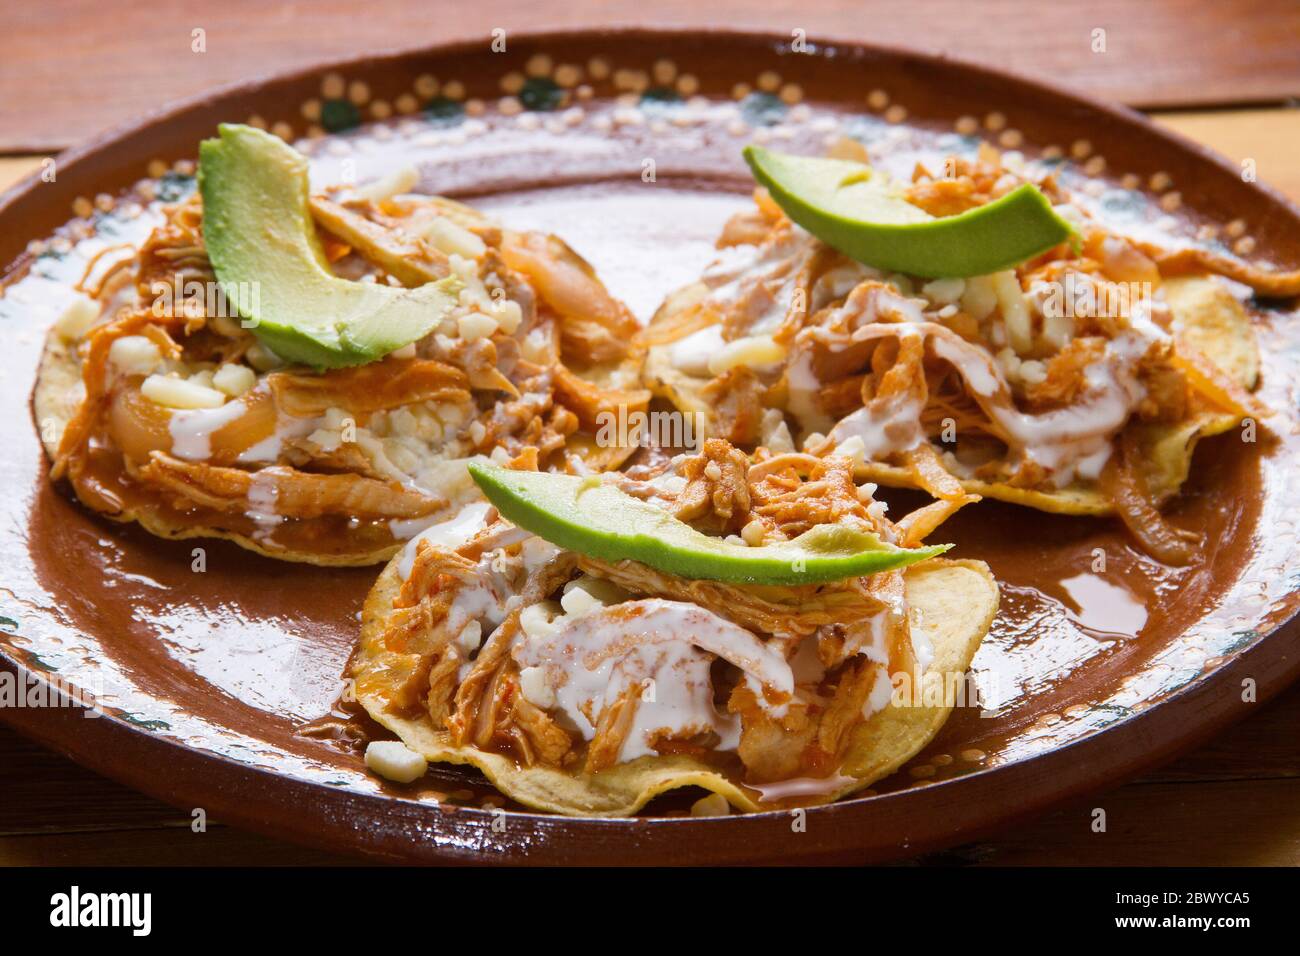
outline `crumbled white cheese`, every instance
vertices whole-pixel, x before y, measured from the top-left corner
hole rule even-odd
[[[991,276],[1010,345],[1018,353],[1022,355],[1028,353],[1032,348],[1032,328],[1028,305],[1014,270],[1007,270]]]
[[[554,690],[547,681],[545,668],[537,666],[522,668],[519,674],[520,689],[524,698],[536,706],[546,711],[556,706],[556,698]]]
[[[710,794],[694,802],[691,807],[691,815],[697,817],[725,816],[730,814],[730,803],[723,795],[714,792]]]
[[[1047,380],[1047,369],[1043,362],[1036,360],[1027,360],[1020,363],[1019,368],[1020,381],[1026,386],[1036,386]]]
[[[56,331],[63,340],[72,341],[79,338],[87,332],[99,317],[101,311],[100,303],[78,292],[55,324]]]
[[[355,190],[355,198],[379,202],[386,200],[403,193],[410,193],[419,182],[419,172],[413,165],[405,165],[380,178]]]
[[[260,342],[254,342],[245,353],[245,357],[255,370],[261,372],[268,372],[280,367],[285,363],[276,354]]]
[[[977,320],[982,320],[992,313],[997,305],[998,299],[991,276],[977,276],[966,279],[960,301],[963,311]]]
[[[457,645],[464,651],[467,656],[477,650],[482,640],[482,624],[477,620],[471,620],[462,630],[456,640]]]
[[[215,408],[222,406],[226,400],[226,395],[219,391],[194,382],[155,374],[150,374],[141,385],[141,393],[156,404],[179,409]]]
[[[785,349],[769,335],[758,335],[740,338],[727,343],[708,358],[708,371],[715,376],[723,373],[734,367],[741,366],[752,368],[760,368],[782,361],[785,356]]]
[[[384,454],[391,463],[401,472],[405,475],[413,474],[419,467],[421,462],[421,455],[406,443],[407,439],[397,438],[383,439],[380,444]],[[357,443],[364,448],[366,443],[360,441]]]
[[[1050,351],[1058,351],[1065,347],[1074,338],[1075,328],[1073,320],[1069,316],[1059,312],[1044,311],[1041,339]]]
[[[960,300],[965,291],[966,283],[962,278],[945,278],[934,280],[923,285],[921,293],[937,305],[944,306],[954,304]]]
[[[670,354],[672,365],[687,374],[699,377],[708,377],[710,360],[724,347],[721,324],[713,324],[698,330],[673,343]]]
[[[895,273],[886,277],[885,282],[889,285],[893,286],[898,293],[904,296],[911,296],[914,290],[912,280],[907,276],[899,273]]]
[[[451,254],[448,259],[452,272],[463,283],[457,300],[462,307],[484,310],[492,308],[493,303],[485,286],[479,276],[476,261],[458,254]]]
[[[367,746],[364,758],[365,764],[370,770],[387,779],[402,783],[411,783],[424,775],[428,768],[428,762],[422,755],[412,750],[400,741],[372,741]]]
[[[513,334],[522,322],[522,309],[518,303],[509,299],[501,299],[494,302],[493,316],[502,330],[508,334]]]
[[[524,633],[529,639],[538,640],[548,636],[556,630],[553,619],[561,609],[553,602],[547,600],[524,608],[520,613],[519,624]]]
[[[1018,381],[1020,376],[1021,358],[1009,347],[1004,347],[995,354],[995,359],[1001,368],[1006,378],[1010,381]]]
[[[116,339],[110,347],[108,359],[110,364],[123,375],[148,375],[154,371],[162,361],[161,351],[154,341],[145,336],[132,335]]]
[[[561,607],[567,615],[578,616],[600,609],[604,605],[584,588],[574,587],[565,591],[560,600]]]
[[[522,358],[535,364],[548,364],[550,360],[550,337],[546,328],[540,327],[531,330],[524,338],[520,346],[520,354]]]
[[[864,440],[858,435],[852,435],[835,447],[832,455],[847,457],[856,461],[864,461],[866,449]]]
[[[676,497],[684,491],[688,484],[687,479],[683,476],[669,472],[665,472],[650,481],[649,484],[670,496]]]
[[[486,245],[480,237],[446,217],[439,216],[430,222],[424,231],[424,236],[441,251],[449,255],[455,254],[470,259],[479,259],[486,253]]]
[[[793,452],[795,448],[794,442],[781,410],[776,408],[764,411],[761,422],[761,444],[774,453]]]
[[[399,436],[411,436],[417,433],[417,420],[410,408],[401,407],[389,411],[387,418],[387,422],[390,432]]]
[[[212,386],[231,397],[239,397],[255,386],[256,382],[256,374],[249,367],[235,363],[228,363],[221,366],[212,376]]]
[[[462,341],[474,341],[491,336],[498,327],[496,320],[492,317],[481,312],[468,312],[457,319],[459,336]]]
[[[460,405],[448,403],[434,405],[434,414],[444,427],[456,427],[463,423],[468,416],[468,405]]]
[[[601,604],[606,606],[621,603],[629,599],[630,593],[611,581],[587,575],[583,575],[569,582],[563,587],[566,593],[575,589],[583,590]]]

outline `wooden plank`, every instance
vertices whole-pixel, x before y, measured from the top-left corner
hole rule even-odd
[[[1207,745],[1142,780],[983,841],[926,858],[926,863],[1160,863],[1166,865],[1300,865],[1300,760],[1293,731],[1300,720],[1300,687],[1295,687]],[[43,862],[115,863],[305,863],[337,861],[337,857],[213,824],[205,835],[191,833],[190,815],[97,776],[1,727],[0,730],[0,832],[0,864]],[[1106,809],[1108,834],[1096,834],[1090,829],[1094,807]]]
[[[48,157],[38,156],[6,157],[0,157],[0,191],[4,190],[14,183],[39,169],[42,163]]]
[[[1300,866],[1300,779],[1188,784],[1133,784],[1089,802],[999,835],[994,841],[971,845],[927,858],[926,862],[990,865],[1178,866]],[[1097,808],[1105,811],[1105,832],[1094,832],[1094,813]]]
[[[252,833],[224,827],[212,827],[205,833],[194,833],[186,826],[161,829],[123,830],[110,835],[102,833],[79,833],[38,836],[0,836],[0,866],[310,866],[357,865],[366,861],[357,858],[341,856],[264,838]]]
[[[0,836],[91,830],[118,830],[132,828],[190,825],[189,815],[90,772],[63,757],[32,743],[6,727],[0,727],[0,791],[6,796],[0,803]]]
[[[590,4],[538,4],[530,0],[479,0],[473,4],[430,6],[417,0],[370,0],[361,16],[354,0],[290,0],[270,7],[257,0],[233,0],[205,6],[122,0],[111,11],[75,0],[14,4],[0,38],[0,152],[54,151],[176,99],[255,75],[363,53],[456,39],[488,39],[493,28],[514,32],[610,25],[767,29],[788,36],[795,27],[813,36],[903,45],[1013,68],[1028,75],[1045,77],[1101,97],[1144,107],[1280,102],[1300,91],[1300,57],[1295,56],[1294,39],[1300,32],[1300,6],[1291,0],[1244,0],[1232,4],[1187,0],[1066,0],[1028,5],[1019,0],[985,0],[976,11],[967,0],[877,0],[866,8],[857,0],[820,0],[800,5],[797,14],[745,0],[658,0],[605,0],[594,12]],[[204,30],[205,53],[191,51],[194,30]],[[1093,52],[1097,30],[1105,30],[1105,52]]]
[[[1127,786],[1084,805],[1052,814],[1031,824],[1004,833],[995,841],[974,844],[920,859],[923,865],[1297,866],[1300,862],[1300,780]],[[192,833],[186,826],[98,833],[77,833],[36,836],[0,836],[0,865],[323,865],[356,864],[357,859],[296,846],[230,828],[214,827],[202,834]],[[1106,832],[1093,831],[1094,808],[1106,811]]]
[[[1182,758],[1146,776],[1142,782],[1223,781],[1237,779],[1300,778],[1300,746],[1297,742],[1296,728],[1300,726],[1300,686],[1296,686],[1261,707],[1260,713],[1243,721],[1208,743]]]
[[[1272,186],[1295,200],[1300,201],[1300,117],[1300,108],[1294,106],[1287,108],[1220,111],[1196,111],[1155,114],[1153,118],[1157,123],[1212,148],[1241,166],[1243,173],[1252,173],[1261,182]],[[1194,204],[1196,198],[1187,197]]]

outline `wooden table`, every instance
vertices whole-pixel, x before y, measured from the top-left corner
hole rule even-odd
[[[811,0],[796,15],[768,13],[757,0],[658,0],[593,0],[541,10],[530,0],[477,0],[476,4],[372,0],[360,16],[355,0],[303,0],[273,5],[247,0],[227,0],[210,10],[132,1],[93,5],[66,0],[17,5],[0,35],[0,189],[37,167],[42,157],[172,99],[255,74],[334,57],[445,40],[486,37],[495,26],[517,32],[593,25],[684,26],[725,25],[908,44],[1052,78],[1081,90],[1151,110],[1156,120],[1237,160],[1254,159],[1260,178],[1300,201],[1300,34],[1300,6],[1292,0],[1249,0],[1211,5],[1200,0],[1098,0],[1032,4],[1008,0]],[[1145,778],[990,839],[916,861],[927,864],[1300,865],[1300,687],[1295,687],[1205,747]],[[188,814],[134,793],[0,728],[0,864],[325,864],[355,862],[219,825],[192,834]],[[1093,833],[1092,808],[1107,809],[1108,833]],[[191,52],[193,31],[203,29],[206,53]],[[1105,30],[1106,52],[1092,52],[1097,30]]]

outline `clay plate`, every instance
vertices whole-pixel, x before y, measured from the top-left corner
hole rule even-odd
[[[798,824],[785,812],[701,820],[685,814],[692,794],[665,799],[634,820],[571,820],[512,809],[467,771],[435,769],[417,788],[387,787],[365,773],[358,750],[373,728],[336,702],[361,600],[376,570],[319,569],[266,561],[218,542],[165,542],[91,516],[49,481],[28,406],[45,320],[9,294],[0,303],[5,338],[0,389],[8,413],[0,423],[0,667],[29,681],[59,678],[97,692],[105,714],[90,719],[74,708],[2,707],[0,719],[97,771],[183,808],[204,807],[212,818],[323,847],[403,860],[567,864],[877,861],[951,845],[1127,777],[1173,756],[1245,713],[1243,680],[1264,700],[1300,673],[1294,648],[1300,557],[1291,550],[1300,500],[1294,393],[1298,367],[1294,316],[1280,308],[1260,312],[1266,401],[1283,410],[1253,443],[1232,433],[1203,444],[1174,520],[1206,533],[1205,562],[1174,573],[1135,553],[1111,522],[1057,518],[986,501],[941,529],[961,556],[986,558],[1003,585],[1003,610],[973,669],[985,708],[966,706],[905,770],[860,798],[810,810]],[[0,261],[11,284],[34,263],[27,244],[136,182],[188,158],[217,122],[257,119],[295,136],[378,116],[396,123],[431,100],[440,119],[422,166],[427,188],[473,199],[509,222],[552,229],[571,241],[644,318],[662,294],[703,267],[716,229],[749,189],[737,151],[752,135],[810,146],[843,128],[885,145],[908,123],[969,148],[978,136],[1031,155],[1067,156],[1071,175],[1098,177],[1097,202],[1162,215],[1285,268],[1300,264],[1300,212],[1269,190],[1243,182],[1234,167],[1128,112],[984,68],[892,49],[811,42],[801,54],[778,36],[633,31],[510,37],[508,53],[490,53],[485,42],[368,58],[247,84],[170,109],[59,157],[56,182],[27,181],[0,199]],[[367,179],[389,153],[326,142],[315,151],[319,163],[354,161]],[[733,106],[714,124],[690,120],[701,94]],[[205,547],[206,571],[191,570],[196,545]]]

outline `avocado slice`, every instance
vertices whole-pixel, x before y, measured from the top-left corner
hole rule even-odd
[[[818,238],[852,258],[876,268],[927,278],[981,276],[1015,266],[1076,235],[1072,226],[1053,211],[1050,203],[1037,187],[1029,183],[988,204],[954,216],[936,218],[905,200],[887,176],[857,162],[777,153],[751,144],[743,152],[754,176],[790,218]]]
[[[246,125],[221,124],[218,137],[201,142],[198,181],[204,208],[203,230],[207,252],[226,299],[253,328],[254,335],[283,359],[324,369],[369,363],[422,337],[440,322],[456,304],[457,280],[446,279],[409,289],[346,280],[331,274],[310,213],[307,159],[276,136]]]
[[[820,583],[871,574],[912,564],[947,551],[951,544],[906,550],[881,541],[877,535],[845,526],[820,525],[792,540],[769,546],[747,547],[705,535],[657,507],[600,482],[599,478],[512,470],[475,462],[468,465],[470,474],[492,504],[508,520],[560,547],[606,561],[633,560],[681,578],[715,580],[740,584],[793,585]]]

